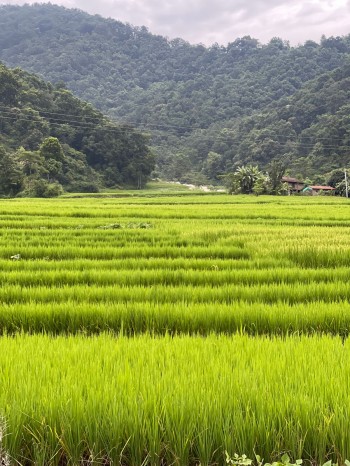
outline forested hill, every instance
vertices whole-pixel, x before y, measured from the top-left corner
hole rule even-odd
[[[100,112],[87,103],[80,100],[69,91],[61,87],[54,86],[18,68],[11,70],[0,63],[0,195],[14,195],[21,192],[25,195],[49,196],[59,194],[63,187],[72,191],[97,191],[99,187],[125,184],[137,187],[145,183],[148,176],[154,167],[154,161],[147,145],[148,137],[128,126],[119,126],[112,123]]]
[[[209,161],[220,165],[222,170],[226,165],[235,166],[243,162],[265,166],[265,161],[283,159],[291,172],[301,177],[308,176],[319,182],[323,183],[328,179],[321,176],[338,168],[350,166],[350,60],[346,64],[307,83],[292,96],[283,98],[276,102],[270,104],[262,111],[232,122],[231,126],[217,133],[215,146],[220,154],[210,153]]]
[[[299,170],[302,176],[313,176],[338,163],[340,158],[337,154],[338,141],[323,140],[326,147],[332,147],[334,162],[327,159],[328,167],[323,167],[325,153],[319,158],[318,139],[325,116],[334,116],[333,122],[336,126],[340,117],[337,113],[348,101],[347,85],[336,97],[337,86],[329,84],[334,78],[331,72],[344,66],[350,59],[350,37],[323,38],[320,44],[310,41],[295,48],[278,38],[273,38],[266,46],[251,37],[236,39],[225,47],[217,45],[207,48],[201,45],[192,45],[180,39],[171,40],[151,34],[143,27],[133,27],[114,20],[90,15],[83,12],[47,4],[30,6],[0,6],[0,59],[12,66],[18,66],[39,73],[54,83],[62,81],[76,94],[91,102],[116,120],[128,122],[151,131],[161,173],[171,178],[194,180],[214,179],[217,175],[248,161],[258,162],[263,168],[273,157],[288,156],[290,160],[290,170]],[[328,83],[330,100],[336,100],[335,105],[313,105],[310,101],[322,99],[322,87]],[[269,137],[272,130],[285,140],[277,140]],[[266,122],[270,125],[268,135],[261,132]],[[287,138],[285,129],[291,126],[294,132]],[[308,137],[308,145],[301,140],[300,136]],[[309,118],[298,118],[304,111]]]

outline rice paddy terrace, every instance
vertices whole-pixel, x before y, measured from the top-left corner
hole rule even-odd
[[[2,200],[0,206],[0,411],[7,429],[0,429],[0,457],[12,464],[35,465],[98,464],[131,466],[224,465],[225,451],[253,456],[256,451],[269,462],[284,454],[321,464],[330,459],[341,462],[350,457],[350,339],[350,208],[347,200],[334,198],[283,198],[185,194],[179,195],[41,200]]]

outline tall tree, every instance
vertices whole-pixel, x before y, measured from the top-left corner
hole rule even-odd
[[[269,189],[271,194],[275,195],[279,194],[282,188],[282,178],[285,174],[286,170],[288,166],[288,161],[285,159],[274,159],[268,164],[267,169]]]
[[[14,155],[6,151],[4,147],[0,145],[0,195],[5,196],[14,196],[20,191],[22,187],[23,177],[22,171],[19,163],[16,159]]]
[[[15,105],[17,101],[18,93],[20,88],[20,84],[14,75],[0,63],[0,104],[7,105]]]

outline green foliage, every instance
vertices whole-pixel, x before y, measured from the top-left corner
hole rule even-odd
[[[50,85],[18,69],[10,70],[0,65],[0,80],[7,95],[11,94],[5,89],[13,89],[16,82],[16,97],[18,101],[15,107],[2,104],[0,94],[0,111],[1,139],[12,162],[12,169],[7,161],[8,168],[13,175],[8,174],[8,186],[2,181],[4,195],[15,195],[20,189],[20,181],[14,181],[15,168],[21,172],[26,181],[25,192],[42,192],[42,188],[34,189],[30,187],[32,181],[38,182],[40,187],[44,178],[47,182],[57,182],[71,190],[78,188],[95,192],[104,185],[126,184],[135,187],[144,187],[154,166],[154,157],[148,147],[148,137],[135,131],[131,126],[121,126],[113,124],[90,105],[77,99],[69,91],[62,89],[55,89]]]
[[[320,44],[310,41],[294,48],[279,38],[273,38],[266,46],[250,36],[238,38],[224,47],[216,44],[207,48],[201,45],[192,45],[180,39],[172,40],[150,34],[145,27],[134,27],[112,20],[48,4],[35,6],[2,6],[0,18],[0,59],[9,64],[40,73],[56,85],[55,108],[56,114],[78,117],[74,98],[64,89],[65,85],[115,119],[127,121],[152,131],[152,143],[160,173],[170,179],[182,179],[190,172],[203,174],[213,182],[218,182],[218,176],[250,163],[263,169],[274,159],[288,157],[290,171],[305,177],[313,177],[344,165],[348,141],[350,36],[323,38]],[[90,165],[98,169],[100,162],[106,171],[105,182],[111,185],[120,184],[125,177],[134,185],[143,185],[149,171],[130,162],[127,177],[124,168],[125,141],[120,135],[118,144],[103,137],[106,143],[101,142],[98,133],[85,136],[77,129],[72,130],[59,125],[55,135],[52,130],[50,135],[86,154]],[[38,98],[37,92],[28,90],[25,97],[30,104]],[[176,163],[177,154],[186,154],[187,164]],[[92,121],[85,116],[84,125]],[[89,117],[97,117],[90,109]]]
[[[5,148],[0,145],[0,196],[14,196],[21,190],[23,181],[23,175],[19,164],[15,157],[12,157],[11,154],[6,151]]]
[[[66,188],[68,192],[85,193],[98,193],[99,191],[99,187],[97,183],[92,181],[91,182],[87,181],[77,181],[79,182],[74,182],[67,186]]]
[[[20,85],[18,81],[11,71],[6,68],[0,63],[0,104],[5,105],[15,105],[17,101]]]
[[[348,98],[350,75],[350,68],[347,64],[334,71],[326,73],[316,80],[308,82],[297,92],[292,96],[270,105],[263,111],[237,121],[230,129],[235,151],[231,150],[227,152],[226,164],[239,164],[243,160],[247,159],[266,167],[271,160],[288,160],[287,169],[301,178],[314,177],[320,173],[325,173],[347,165],[347,158],[349,113]]]
[[[336,195],[345,196],[346,196],[346,190],[345,173],[345,169],[336,169],[338,170],[333,170],[329,175],[328,173],[327,181],[328,185],[333,187],[336,188],[334,192]],[[348,183],[348,187],[350,184],[350,170],[346,169]],[[350,189],[347,190],[350,192]]]
[[[39,175],[45,173],[44,166],[44,161],[39,152],[35,151],[31,151],[27,150],[21,147],[16,151],[15,155],[21,166],[24,175],[30,177],[33,175]]]
[[[288,166],[288,161],[279,159],[274,159],[267,165],[268,185],[268,192],[271,194],[276,195],[280,194],[284,191],[283,186],[282,178],[285,174],[286,170]]]
[[[250,194],[254,192],[256,194],[260,194],[264,192],[264,187],[265,179],[263,174],[259,171],[258,166],[248,165],[239,167],[237,169],[234,173],[230,174],[226,177],[228,188],[229,194]]]
[[[236,453],[233,456],[233,457],[230,456],[227,451],[225,451],[226,461],[226,463],[233,466],[233,465],[238,466],[251,466],[253,462],[254,461],[250,459],[244,454],[241,456]]]
[[[255,455],[257,466],[301,466],[304,460],[299,459],[292,463],[289,455],[285,453],[282,456],[280,460],[272,462],[273,463],[264,462],[259,455]],[[256,463],[250,459],[244,454],[241,456],[236,453],[231,457],[226,450],[225,452],[226,460],[227,465],[238,466],[250,466]]]
[[[215,181],[219,181],[221,179],[217,176],[224,172],[223,163],[223,157],[219,154],[215,152],[210,151],[204,163],[203,171],[208,178],[211,179]]]
[[[21,197],[25,196],[29,197],[33,197],[50,198],[57,197],[63,194],[63,187],[57,182],[50,182],[46,180],[42,179],[27,179],[25,184],[25,188],[21,194]]]
[[[279,461],[275,461],[271,463],[265,463],[266,466],[298,466],[302,465],[303,461],[304,460],[298,459],[295,462],[295,463],[292,462],[288,454],[284,453]]]
[[[46,161],[53,160],[57,162],[63,162],[64,160],[64,153],[61,145],[58,139],[53,137],[49,137],[44,140],[41,145],[39,149],[39,153],[42,158]]]

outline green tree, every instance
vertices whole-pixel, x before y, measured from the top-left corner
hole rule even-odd
[[[283,159],[274,159],[269,163],[267,167],[268,181],[268,189],[269,193],[275,195],[280,194],[282,187],[282,178],[284,175],[288,166],[287,160]]]
[[[238,167],[234,173],[229,174],[225,177],[228,183],[228,189],[230,194],[239,194],[237,193],[246,194],[250,194],[254,192],[254,187],[257,181],[265,177],[263,175],[257,166],[248,165],[244,166]]]
[[[65,155],[62,147],[58,139],[54,137],[49,137],[44,140],[40,147],[39,151],[40,157],[44,160],[44,164],[43,164],[48,182],[57,181],[61,181],[64,175],[63,166],[64,161],[65,163]]]
[[[20,86],[19,82],[11,71],[6,68],[0,63],[0,103],[7,105],[14,105],[16,104]]]
[[[22,171],[19,163],[16,159],[14,155],[6,151],[4,147],[0,145],[0,195],[5,196],[13,196],[19,193],[22,187],[23,177]]]
[[[39,152],[41,157],[46,160],[52,159],[58,162],[63,162],[65,157],[64,152],[60,143],[58,139],[54,137],[47,137],[43,142],[40,147]]]
[[[259,176],[261,177],[257,178],[254,184],[253,189],[253,193],[258,196],[262,194],[267,193],[268,188],[267,185],[267,178],[262,177],[264,176]]]
[[[345,174],[344,169],[336,169],[338,170],[333,170],[327,180],[327,184],[335,188],[334,194],[342,196],[345,196],[346,194]],[[348,181],[349,185],[350,183],[350,170],[346,169]]]
[[[25,189],[24,194],[28,197],[51,198],[57,197],[63,193],[63,189],[61,185],[57,182],[51,183],[42,179],[33,180]]]
[[[223,170],[222,167],[223,163],[223,159],[222,155],[212,151],[210,151],[205,161],[203,169],[205,175],[210,179],[214,180],[218,180],[217,176],[221,174]]]
[[[38,175],[42,173],[43,169],[44,159],[39,153],[39,152],[27,150],[20,146],[16,153],[16,157],[22,167],[23,173],[27,176]]]
[[[44,166],[46,173],[48,182],[56,181],[61,179],[63,175],[63,166],[62,162],[59,161],[52,158],[50,158],[46,160],[45,159]]]

